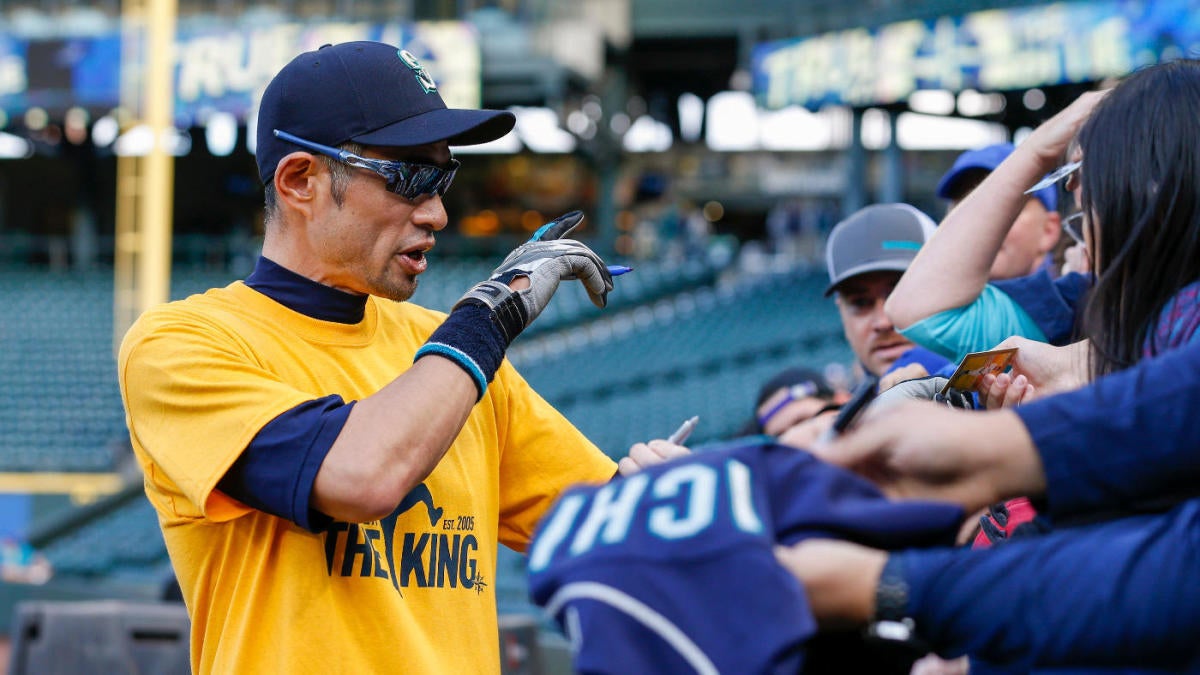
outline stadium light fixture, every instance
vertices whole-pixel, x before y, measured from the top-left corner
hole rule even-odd
[[[669,126],[647,115],[642,115],[635,120],[621,141],[625,150],[631,152],[665,152],[673,145],[673,136]]]
[[[897,142],[901,148],[908,150],[964,150],[1007,141],[1007,131],[1002,125],[978,120],[908,113],[901,113],[897,120]]]
[[[0,159],[23,159],[33,156],[33,144],[26,139],[16,135],[4,132],[0,132]]]
[[[238,126],[234,115],[227,112],[215,112],[208,117],[205,127],[205,136],[208,149],[213,156],[223,157],[231,154],[236,146]]]
[[[949,91],[937,89],[938,90],[918,90],[913,92],[908,99],[908,106],[914,112],[925,114],[946,116],[954,113],[956,101],[954,94]]]
[[[119,133],[119,123],[112,115],[106,115],[96,120],[93,125],[92,130],[92,136],[93,144],[97,147],[107,147],[115,141]]]
[[[71,107],[66,112],[64,116],[64,135],[69,142],[75,145],[82,144],[86,139],[89,120],[89,115],[86,109],[79,107]]]
[[[32,131],[40,131],[44,129],[49,122],[49,116],[46,110],[40,107],[31,107],[26,112],[24,116],[24,125]]]
[[[872,108],[864,111],[862,118],[861,135],[863,146],[870,150],[879,150],[887,147],[892,141],[891,123],[888,111],[877,108]]]
[[[705,105],[703,100],[698,96],[692,93],[683,93],[677,101],[681,138],[686,142],[692,143],[698,141],[702,130]]]
[[[142,124],[134,127],[117,138],[113,144],[114,153],[119,156],[145,156],[149,154],[155,142],[153,131],[148,125]],[[170,128],[163,131],[160,142],[168,154],[178,157],[187,155],[191,149],[191,139],[188,134],[177,129]]]
[[[789,106],[776,111],[760,111],[760,144],[763,149],[775,151],[816,151],[832,149],[835,144],[835,116],[829,110],[813,113],[799,106]]]
[[[549,108],[513,106],[509,108],[517,119],[515,137],[536,153],[558,154],[567,153],[575,149],[575,137],[558,126],[558,114]]]
[[[570,153],[576,148],[576,138],[558,126],[558,115],[553,110],[543,107],[526,107],[514,106],[509,109],[516,115],[515,134],[526,147],[536,153]]]
[[[708,123],[706,133],[706,143],[712,151],[741,151],[757,149],[759,134],[759,122],[758,111],[753,97],[750,93],[741,91],[725,91],[716,94],[708,100],[707,115]]]
[[[973,117],[996,114],[1001,112],[1005,109],[1006,103],[1003,95],[995,93],[982,93],[972,89],[965,89],[957,95],[957,108],[959,113],[964,116]]]
[[[1035,111],[1041,110],[1045,105],[1047,101],[1045,92],[1037,88],[1026,90],[1022,97],[1022,101],[1024,105],[1028,110]]]

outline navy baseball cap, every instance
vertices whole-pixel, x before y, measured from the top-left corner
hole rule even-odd
[[[861,209],[834,226],[828,238],[826,246],[826,260],[830,281],[824,295],[829,296],[840,283],[854,276],[879,271],[904,272],[921,247],[935,231],[937,225],[925,214],[909,204],[895,203],[873,205]]]
[[[409,52],[384,43],[362,41],[330,45],[297,56],[274,77],[264,92],[258,112],[256,160],[263,184],[271,184],[279,160],[301,148],[276,137],[273,132],[277,129],[313,142],[335,147],[350,140],[364,145],[408,147],[446,140],[451,145],[475,145],[503,137],[514,127],[515,117],[508,111],[447,108],[429,74]]]
[[[963,198],[962,183],[969,174],[979,171],[990,172],[994,170],[1016,149],[1012,143],[1002,143],[964,152],[958,157],[949,171],[941,177],[936,189],[937,197],[949,200]],[[1048,211],[1053,212],[1057,210],[1057,192],[1055,187],[1052,185],[1032,193]]]
[[[761,388],[755,403],[756,408],[762,404],[779,390],[799,385],[809,385],[812,391],[812,396],[823,398],[830,398],[835,395],[835,391],[823,374],[816,370],[804,367],[790,367],[779,373],[766,382]]]

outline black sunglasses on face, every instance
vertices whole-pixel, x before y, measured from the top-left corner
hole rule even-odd
[[[366,158],[347,151],[306,140],[286,132],[276,129],[272,131],[276,137],[317,153],[330,157],[351,166],[372,171],[385,179],[387,189],[409,201],[416,201],[422,196],[436,194],[440,196],[447,192],[460,165],[459,160],[451,159],[448,167],[412,162]]]

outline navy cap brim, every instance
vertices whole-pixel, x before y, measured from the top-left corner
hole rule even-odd
[[[850,268],[831,281],[824,293],[825,298],[830,296],[835,290],[838,285],[851,278],[860,275],[875,272],[887,272],[892,271],[902,273],[906,271],[912,259],[889,259],[869,262]]]
[[[497,140],[510,132],[515,125],[515,116],[509,111],[439,108],[416,115],[364,134],[355,136],[349,139],[365,145],[382,146],[408,147],[446,141],[452,146],[475,145]]]

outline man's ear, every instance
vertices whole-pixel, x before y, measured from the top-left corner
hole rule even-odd
[[[277,166],[274,178],[274,185],[279,203],[293,209],[306,210],[311,208],[313,201],[319,193],[320,174],[319,160],[311,154],[298,151],[287,155],[280,160]]]
[[[1046,220],[1040,244],[1040,250],[1044,253],[1053,249],[1058,243],[1062,236],[1063,232],[1061,215],[1056,211],[1051,211],[1047,213]]]

